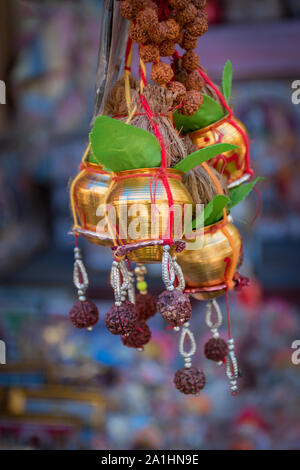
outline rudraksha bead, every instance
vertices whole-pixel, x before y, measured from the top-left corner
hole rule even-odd
[[[86,300],[84,301],[77,301],[72,308],[69,313],[71,321],[73,325],[80,329],[93,327],[97,322],[99,318],[99,314],[97,306],[91,301]]]
[[[162,316],[168,323],[174,327],[177,327],[182,325],[190,320],[192,311],[190,300],[188,296],[177,289],[171,291],[165,290],[159,295],[157,304],[158,310]]]
[[[174,378],[174,382],[175,386],[181,393],[189,395],[194,395],[199,393],[204,387],[206,383],[206,379],[205,374],[201,371],[194,367],[188,368],[184,367],[176,371]]]

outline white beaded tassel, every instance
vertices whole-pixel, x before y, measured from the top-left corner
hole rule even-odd
[[[82,256],[80,248],[76,246],[74,249],[74,257],[73,278],[73,282],[77,290],[78,300],[84,302],[86,299],[85,293],[89,285],[89,281],[86,269],[82,260]]]
[[[238,390],[237,384],[237,380],[239,376],[239,372],[238,365],[234,350],[234,339],[229,337],[228,342],[228,354],[226,360],[226,374],[230,382],[230,389],[232,393],[232,394],[236,394]]]
[[[221,310],[216,300],[214,299],[207,303],[205,315],[205,320],[206,324],[211,331],[212,335],[214,339],[218,339],[219,337],[219,333],[218,329],[222,324],[223,319]],[[213,321],[212,317],[213,313],[213,309],[215,311],[216,317],[215,321]],[[220,361],[216,363],[220,366],[224,365],[222,361]]]
[[[112,262],[112,266],[110,276],[110,282],[112,287],[114,291],[115,301],[115,306],[120,306],[125,299],[129,289],[130,289],[130,283],[131,283],[129,274],[125,264],[123,260],[119,262],[115,260]],[[121,282],[121,274],[122,276],[122,285]]]
[[[185,288],[185,281],[183,273],[181,267],[177,262],[177,259],[176,254],[172,259],[174,270],[178,280],[178,284],[177,289],[183,292]]]
[[[192,364],[192,357],[196,352],[196,343],[194,335],[190,329],[189,328],[190,324],[187,321],[183,326],[180,337],[179,344],[179,351],[180,355],[184,358],[184,367],[187,368],[191,368]],[[186,338],[188,338],[190,345],[189,350],[185,350],[186,344]]]
[[[175,272],[173,261],[169,253],[170,247],[169,245],[165,245],[163,246],[162,267],[162,279],[164,283],[167,290],[170,291],[174,290]]]

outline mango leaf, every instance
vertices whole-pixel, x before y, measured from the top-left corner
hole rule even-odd
[[[225,65],[224,67],[222,79],[222,88],[223,94],[227,102],[228,103],[229,103],[231,95],[232,83],[233,72],[232,65],[230,60],[228,60]]]
[[[106,168],[115,172],[132,169],[160,167],[161,163],[161,148],[159,143],[155,136],[148,132],[139,128],[126,124],[121,121],[105,116],[100,116],[95,119],[94,126],[90,134],[90,139],[92,151],[91,162],[103,165]]]
[[[177,129],[183,133],[187,133],[192,132],[205,127],[213,123],[218,121],[224,117],[226,113],[223,109],[214,99],[209,96],[204,94],[203,97],[203,102],[201,106],[198,111],[191,116],[185,116],[181,114],[176,110],[173,115],[175,125]]]
[[[207,205],[204,210],[204,226],[208,226],[218,222],[218,221],[222,219],[223,215],[223,210],[230,202],[230,198],[224,195],[216,195]],[[211,208],[207,209],[207,213],[205,213],[205,209],[210,205],[212,206],[212,211]]]
[[[208,203],[204,209],[198,217],[192,221],[192,229],[196,230],[200,228],[204,225],[204,222],[205,218],[209,217],[212,212],[213,208],[213,204]]]
[[[230,200],[229,209],[231,209],[235,206],[241,202],[247,197],[254,187],[258,181],[260,181],[264,179],[263,177],[259,177],[254,180],[250,182],[237,187],[230,190]]]
[[[218,155],[228,151],[233,150],[238,147],[232,144],[228,144],[224,143],[225,144],[215,144],[201,149],[194,152],[186,157],[175,166],[176,169],[181,171],[185,173],[189,171],[195,167],[212,158]]]

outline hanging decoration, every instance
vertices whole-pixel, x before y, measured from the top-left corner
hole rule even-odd
[[[199,39],[208,29],[206,0],[116,0],[112,5],[112,25],[108,30],[111,41],[119,27],[125,37],[127,19],[128,33],[127,42],[117,41],[115,53],[101,45],[99,49],[106,50],[105,66],[114,80],[103,89],[104,72],[96,75],[101,78],[101,93],[96,93],[95,115],[87,149],[83,156],[79,171],[70,188],[71,207],[74,221],[72,232],[75,237],[74,283],[78,293],[78,301],[70,312],[71,321],[76,327],[91,329],[99,318],[97,308],[84,297],[88,287],[88,279],[77,243],[78,236],[82,236],[92,243],[107,247],[112,253],[110,282],[114,295],[114,303],[105,316],[105,325],[112,334],[119,336],[125,346],[141,351],[152,338],[148,320],[159,312],[170,328],[179,333],[179,351],[185,365],[174,374],[174,385],[183,394],[198,394],[206,384],[206,375],[191,362],[197,355],[196,340],[191,328],[192,316],[191,297],[206,302],[205,321],[212,334],[204,349],[204,357],[224,367],[232,394],[236,394],[239,371],[231,334],[228,292],[248,284],[236,270],[242,263],[242,240],[229,211],[248,195],[260,178],[245,183],[253,174],[250,164],[248,135],[244,127],[234,116],[228,104],[231,92],[232,72],[231,62],[227,62],[224,70],[222,92],[215,86],[201,66],[199,54],[195,51]],[[148,263],[160,263],[164,289],[157,299],[149,292],[146,278]],[[226,295],[228,338],[227,343],[219,334],[223,316],[216,297]],[[202,246],[192,249],[186,245],[192,234],[196,240],[203,227]],[[138,59],[139,77],[132,77],[131,66],[134,53]],[[124,51],[123,76],[119,76],[120,55]],[[186,51],[181,58],[177,51],[177,44]],[[191,215],[189,224],[185,220],[188,209]],[[196,210],[199,204],[205,207],[200,213]],[[149,64],[152,83],[148,83],[149,68]]]

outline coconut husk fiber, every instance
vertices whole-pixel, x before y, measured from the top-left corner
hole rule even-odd
[[[158,125],[166,151],[167,161],[167,166],[172,167],[177,163],[187,156],[187,151],[183,141],[174,127],[172,122],[168,117],[170,112],[174,106],[172,92],[157,85],[149,84],[144,87],[143,93],[154,116],[153,121]],[[108,99],[106,106],[106,110],[111,116],[121,120],[127,123],[128,117],[128,113],[125,96],[124,79],[121,79],[114,87]],[[131,98],[131,111],[136,105],[136,113],[132,118],[129,124],[140,128],[154,134],[154,129],[141,104],[138,89],[135,85],[135,81],[131,81],[132,86],[130,90]]]
[[[180,161],[188,155],[197,150],[189,136],[180,137],[171,120],[169,119],[168,114],[174,105],[172,93],[168,90],[157,85],[148,84],[144,89],[143,93],[150,107],[152,113],[157,114],[154,118],[159,127],[166,150],[167,160],[168,167],[173,167]],[[201,165],[184,175],[183,182],[191,194],[194,203],[203,204],[205,205],[218,193],[213,181]],[[123,77],[114,86],[108,98],[106,105],[106,113],[125,122],[128,120],[128,113],[125,96],[125,83]],[[143,129],[153,134],[154,132],[152,125],[145,112],[140,102],[139,93],[139,88],[136,81],[130,77],[131,111],[136,105],[136,113],[131,120],[129,124]],[[228,194],[227,187],[223,178],[219,173],[212,169],[217,179],[219,180],[225,194]]]
[[[217,189],[213,181],[201,164],[184,175],[183,180],[184,185],[188,190],[191,195],[194,204],[204,204],[205,207],[211,199],[212,200],[215,196],[219,194]],[[222,175],[215,170],[214,168],[210,167],[211,170],[216,178],[219,182],[223,190],[223,194],[228,196],[228,191],[227,187],[226,182]]]

